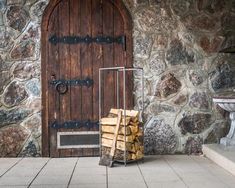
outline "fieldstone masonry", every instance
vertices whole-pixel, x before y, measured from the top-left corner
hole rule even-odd
[[[219,138],[224,136],[228,130],[226,119],[218,108],[212,102],[212,96],[217,92],[230,90],[235,87],[235,70],[234,55],[217,53],[221,47],[235,44],[235,0],[124,0],[124,1],[132,16],[134,27],[133,31],[134,49],[134,66],[144,67],[145,75],[145,101],[141,101],[140,82],[140,75],[135,74],[135,84],[136,108],[144,102],[145,106],[144,120],[150,122],[145,128],[145,142],[146,154],[184,153],[195,154],[201,153],[201,144],[218,142]],[[0,69],[1,73],[0,82],[0,157],[21,156],[41,156],[41,107],[40,48],[40,32],[41,16],[49,0],[0,0]]]

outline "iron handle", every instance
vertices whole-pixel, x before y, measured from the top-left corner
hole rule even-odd
[[[55,87],[56,91],[60,94],[66,94],[68,90],[68,85],[63,82],[59,82],[57,83],[56,83]]]

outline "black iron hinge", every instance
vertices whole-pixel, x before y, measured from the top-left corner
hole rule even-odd
[[[59,94],[65,94],[68,90],[68,86],[85,86],[89,88],[90,87],[94,84],[94,81],[92,79],[88,78],[84,79],[82,79],[66,80],[65,79],[55,80],[50,81],[49,84],[54,86],[56,90]]]
[[[87,120],[85,121],[68,121],[63,123],[59,123],[56,121],[51,124],[51,128],[56,129],[72,129],[85,128],[89,130],[92,129],[97,129],[98,131],[99,127],[99,121],[95,121]]]
[[[92,37],[88,35],[84,37],[78,36],[67,36],[59,37],[55,35],[53,35],[49,38],[49,42],[50,42],[55,45],[59,43],[70,44],[86,43],[87,44],[93,43],[108,44],[115,43],[124,45],[123,46],[125,50],[126,48],[126,38],[123,34],[123,36],[114,37],[108,36],[104,36]]]

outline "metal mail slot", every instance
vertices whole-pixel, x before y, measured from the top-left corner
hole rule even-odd
[[[57,135],[57,148],[60,149],[67,149],[82,148],[86,149],[87,148],[99,148],[99,132],[95,131],[86,131],[82,132],[58,132]]]

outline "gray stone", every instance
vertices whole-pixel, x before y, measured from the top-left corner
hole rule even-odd
[[[145,143],[144,141],[145,149],[145,153],[148,154],[165,154],[174,153],[176,149],[178,141],[177,142],[177,137],[170,125],[166,124],[163,119],[160,119],[156,117],[153,117],[149,122],[146,128],[145,129]]]
[[[149,0],[150,5],[153,6],[160,5],[165,1],[163,0]]]
[[[22,151],[19,155],[19,157],[41,157],[40,150],[39,152],[40,148],[37,143],[37,141],[33,139],[29,139],[29,141],[27,142],[22,150]]]
[[[7,12],[7,17],[9,26],[14,29],[20,32],[24,29],[27,24],[29,20],[29,13],[23,8],[25,7],[19,6],[11,6]]]
[[[213,90],[217,92],[218,91],[222,89],[227,89],[233,87],[235,87],[235,76],[234,78],[235,73],[235,69],[231,68],[232,67],[228,64],[223,62],[217,66],[215,71],[212,71],[210,74],[211,86],[213,89]]]
[[[218,28],[218,24],[220,23],[218,18],[217,17],[213,17],[209,16],[206,14],[199,14],[193,13],[185,16],[181,19],[184,24],[186,27],[188,29],[195,32],[203,32],[203,31],[207,32],[211,32],[217,29]]]
[[[180,95],[176,97],[173,101],[174,104],[177,105],[185,105],[187,102],[188,96],[183,94],[180,94]]]
[[[197,3],[197,7],[199,11],[203,11],[209,14],[217,14],[217,15],[221,13],[222,13],[226,6],[226,0],[199,0],[201,1],[196,1]]]
[[[16,125],[12,125],[14,126],[11,126],[0,129],[0,157],[17,157],[21,150],[23,145],[27,139],[29,135],[29,134],[23,127]]]
[[[1,71],[0,78],[0,93],[2,93],[4,88],[8,85],[6,84],[9,84],[11,80],[11,76],[9,72],[10,71]]]
[[[159,50],[165,50],[167,48],[168,42],[168,36],[164,34],[157,34],[154,41],[152,49],[152,51]]]
[[[41,120],[40,113],[38,114],[36,114],[32,116],[22,123],[23,126],[29,130],[34,137],[36,137],[40,136],[41,132]]]
[[[166,59],[169,63],[169,64],[174,65],[185,64],[189,63],[193,63],[194,61],[194,54],[192,53],[187,52],[181,41],[177,39],[176,39],[172,41],[171,40],[170,47],[167,52]]]
[[[138,109],[142,109],[143,105],[143,102],[141,96],[139,99],[138,97],[136,104],[137,102]],[[147,108],[150,103],[150,100],[149,99],[145,97],[144,102],[144,108]]]
[[[172,16],[172,11],[167,8],[163,7],[165,8],[158,9],[157,12],[158,13],[156,17],[156,24],[152,31],[152,32],[157,33],[165,33],[169,35],[171,35],[174,30],[178,27],[177,23],[174,18],[175,18],[173,14]]]
[[[29,92],[30,94],[34,96],[38,96],[39,98],[41,91],[41,87],[40,83],[38,79],[35,79],[28,81],[25,86],[26,86],[26,88]]]
[[[5,51],[9,49],[13,46],[13,42],[11,37],[8,32],[7,32],[5,27],[0,27],[0,51]]]
[[[37,2],[39,1],[37,0],[26,0],[25,5],[27,6],[31,6]]]
[[[231,10],[234,14],[235,12],[235,1],[233,0],[231,2],[231,4],[230,8],[231,6]]]
[[[11,55],[10,55],[13,60],[22,60],[30,58],[35,56],[35,42],[31,40],[25,40],[27,41],[22,41],[15,47],[14,48],[11,53]]]
[[[181,129],[181,133],[184,135],[188,133],[194,134],[198,134],[201,133],[210,126],[210,125],[212,118],[211,114],[205,113],[196,113],[192,115],[187,115],[183,117],[180,121],[178,125]]]
[[[157,115],[163,112],[170,113],[175,113],[176,111],[175,107],[167,104],[153,103],[151,105],[150,103],[149,109],[150,113],[154,115]]]
[[[6,6],[6,0],[0,0],[0,10],[3,11],[5,10]]]
[[[157,85],[157,90],[155,94],[157,96],[161,98],[165,98],[172,94],[174,94],[178,92],[181,87],[182,84],[181,83],[174,75],[173,73],[168,73],[170,74],[165,74],[167,75],[162,76],[160,81]]]
[[[22,82],[15,81],[11,83],[5,90],[2,97],[3,99],[3,104],[8,107],[12,107],[18,105],[23,101],[28,98],[28,95],[24,87],[24,84],[20,83]]]
[[[195,94],[194,92],[190,98],[189,102],[189,106],[195,108],[202,110],[208,110],[209,106],[209,98],[207,94],[205,93],[207,92],[195,92]]]
[[[3,60],[1,54],[0,57],[0,69],[2,72],[7,71],[8,72],[9,71],[11,67],[14,62],[11,62]]]
[[[172,1],[171,5],[172,9],[176,15],[180,16],[181,17],[183,16],[188,12],[189,8],[191,2],[190,2],[187,0],[181,1],[183,0],[175,0],[173,1]]]
[[[3,15],[1,11],[0,14],[0,26],[4,25]]]
[[[35,39],[39,38],[39,33],[40,27],[36,26],[32,26],[28,28],[26,32],[25,30],[25,35],[23,36],[23,40],[32,39],[34,38]]]
[[[202,149],[203,139],[199,136],[195,136],[197,137],[189,137],[187,141],[186,142],[185,149],[185,153],[189,155],[193,154],[196,155],[201,155],[202,153]]]
[[[210,37],[206,36],[202,36],[199,40],[199,44],[200,46],[204,51],[205,52],[209,54],[210,53],[214,53],[218,52],[221,48],[222,42],[223,44],[224,38],[222,36]]]
[[[42,105],[42,103],[41,98],[37,97],[39,98],[34,98],[30,99],[30,102],[29,100],[28,105],[29,109],[30,109],[35,112],[37,112],[41,111]]]
[[[25,0],[7,0],[7,5],[23,5],[25,2]]]
[[[36,78],[40,76],[40,69],[36,64],[32,64],[29,62],[21,62],[23,63],[18,63],[15,67],[13,71],[14,78],[15,77],[23,80],[27,80],[32,78]]]
[[[31,17],[38,22],[41,22],[41,18],[44,11],[47,5],[47,1],[39,1],[33,5],[30,10],[31,14]]]
[[[15,108],[10,110],[0,109],[0,128],[7,125],[11,124],[15,124],[20,122],[26,118],[27,117],[28,117],[31,112],[30,110],[21,108]]]
[[[218,140],[217,136],[214,131],[211,131],[207,136],[204,142],[204,144],[214,144],[215,143],[219,144],[219,138]]]
[[[189,71],[189,79],[194,86],[197,86],[203,83],[203,78],[202,74],[198,71],[194,70],[190,70],[192,71]]]
[[[205,140],[204,141],[205,144],[209,144],[220,143],[220,138],[224,137],[228,134],[229,130],[230,127],[228,122],[217,122],[213,125],[213,128],[209,133]]]
[[[155,26],[157,22],[156,17],[157,19],[157,12],[158,12],[155,7],[151,7],[140,9],[139,10],[136,14],[136,18],[138,26],[138,27],[144,31],[151,31]]]
[[[144,35],[140,36],[140,34],[137,38],[136,36],[134,48],[134,52],[136,55],[136,57],[140,58],[145,59],[149,58],[152,44],[153,42],[150,36]]]
[[[149,68],[153,75],[156,76],[157,76],[163,73],[166,68],[166,66],[164,60],[164,54],[163,52],[159,52],[157,53],[156,53],[152,55],[151,56],[151,57],[148,64],[149,64]]]

